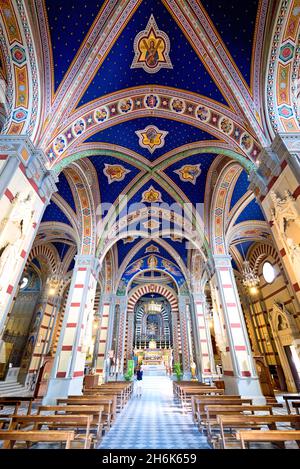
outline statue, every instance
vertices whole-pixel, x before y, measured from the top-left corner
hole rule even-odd
[[[9,271],[14,271],[19,255],[19,251],[24,240],[29,227],[32,221],[34,211],[32,209],[32,202],[33,194],[31,190],[26,196],[21,199],[19,193],[17,193],[12,203],[12,211],[8,218],[3,219],[1,224],[3,228],[0,238],[0,280],[3,275],[5,267],[9,266]]]

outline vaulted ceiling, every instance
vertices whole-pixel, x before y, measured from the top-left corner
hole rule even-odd
[[[94,203],[117,204],[120,194],[127,194],[131,203],[165,202],[169,204],[186,202],[202,205],[202,212],[207,209],[205,202],[211,165],[229,151],[246,165],[255,163],[263,131],[257,105],[261,88],[257,71],[263,54],[261,37],[264,33],[268,3],[264,0],[250,0],[242,8],[240,0],[180,2],[169,0],[124,1],[123,9],[117,10],[115,1],[44,0],[44,8],[38,10],[41,29],[47,36],[48,48],[48,92],[51,96],[47,121],[40,135],[40,141],[52,165],[59,173],[58,193],[46,210],[40,232],[45,225],[49,236],[51,222],[58,222],[69,226],[68,237],[72,231],[75,240],[79,237],[81,207],[75,193],[75,187],[70,180],[70,165],[85,159],[93,170],[94,177],[90,182]],[[159,251],[159,255],[175,264],[184,276],[178,258],[187,265],[186,240],[166,238],[164,247],[150,239],[140,246],[142,236],[118,240],[115,250],[119,267],[145,257],[145,249],[153,244]],[[265,220],[260,208],[251,195],[245,199],[248,188],[247,172],[241,168],[232,192],[229,213],[235,220],[229,230],[246,221],[251,227],[253,219],[258,222]],[[264,235],[258,228],[252,236],[243,230],[232,234],[233,243],[239,251],[232,250],[232,255],[243,254],[255,240]],[[215,63],[213,53],[208,53],[213,43],[223,62]],[[59,246],[59,253],[65,253],[63,234]],[[91,67],[84,69],[82,63],[92,61]],[[194,17],[189,10],[192,4],[198,17]],[[62,97],[67,97],[70,103],[64,107]],[[148,198],[147,193],[154,190],[154,199]],[[151,38],[157,49],[151,52]],[[100,29],[106,42],[101,45]],[[226,78],[227,73],[231,74],[232,84]],[[123,219],[122,209],[117,218]]]

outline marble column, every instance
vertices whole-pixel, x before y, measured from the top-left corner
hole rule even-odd
[[[172,325],[173,351],[173,366],[175,362],[179,362],[179,347],[178,328],[178,311],[173,311],[172,309],[171,313],[172,321]]]
[[[126,295],[118,298],[120,307],[119,313],[119,317],[117,349],[117,353],[118,373],[118,380],[123,380],[124,372],[124,360],[125,346],[126,324],[127,303],[128,299]]]
[[[214,357],[210,331],[209,326],[207,315],[207,309],[206,298],[204,293],[194,293],[193,295],[195,306],[196,317],[197,325],[197,329],[200,349],[201,365],[201,379],[202,381],[209,376],[216,373]]]
[[[0,158],[0,250],[1,254],[0,261],[0,336],[1,338],[6,317],[9,312],[29,254],[45,209],[53,193],[57,190],[55,183],[58,179],[54,173],[46,168],[47,158],[41,150],[37,150],[26,136],[1,135],[0,140],[1,151]]]
[[[107,378],[107,372],[108,352],[110,337],[113,331],[111,331],[113,322],[115,305],[115,295],[109,294],[102,294],[100,298],[99,307],[99,311],[100,321],[99,330],[98,353],[96,367],[96,372],[99,376],[99,383],[105,382]]]
[[[216,279],[221,302],[227,336],[229,345],[227,351],[231,357],[232,369],[224,369],[223,372],[226,389],[227,394],[238,394],[256,397],[261,397],[262,395],[258,378],[254,362],[252,356],[252,352],[245,323],[232,267],[231,262],[231,257],[226,255],[215,255],[214,258],[216,273]]]
[[[56,355],[47,392],[47,394],[44,399],[44,403],[53,403],[57,397],[66,397],[69,395],[80,395],[82,392],[86,355],[87,341],[91,338],[92,318],[94,314],[94,302],[98,276],[99,262],[94,256],[86,255],[77,255],[75,258],[75,264],[65,312],[63,324],[57,348]]]
[[[186,296],[180,295],[179,294],[178,299],[179,316],[180,326],[181,339],[182,361],[183,375],[183,379],[187,380],[191,378],[190,359],[191,352],[190,350],[188,336],[187,319],[186,306],[188,300]]]

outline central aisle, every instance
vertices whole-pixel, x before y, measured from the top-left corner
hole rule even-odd
[[[193,421],[190,413],[186,415],[183,414],[180,405],[174,402],[172,387],[172,382],[168,377],[158,376],[146,376],[143,380],[143,393],[141,398],[134,396],[123,411],[119,415],[114,425],[107,435],[103,439],[99,448],[104,449],[198,449],[210,449],[205,436],[201,435]]]

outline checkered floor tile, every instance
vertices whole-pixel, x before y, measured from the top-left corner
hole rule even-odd
[[[206,438],[200,434],[197,428],[193,423],[190,413],[186,415],[182,413],[181,407],[174,401],[172,387],[172,381],[166,377],[150,376],[144,377],[142,385],[143,386],[142,397],[134,396],[120,415],[112,428],[103,439],[99,448],[104,449],[198,449],[209,449]]]

